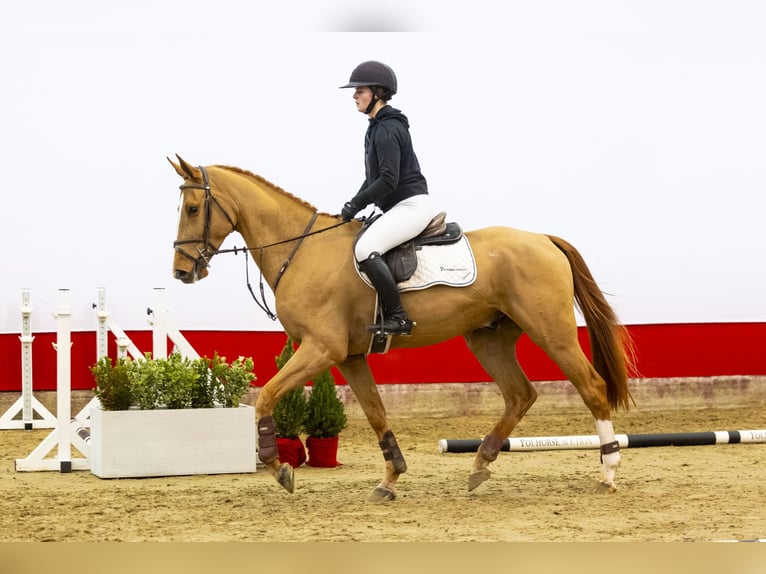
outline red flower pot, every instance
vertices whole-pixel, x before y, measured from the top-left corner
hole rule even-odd
[[[314,467],[334,468],[338,466],[337,456],[338,446],[338,436],[324,438],[309,436],[306,442],[309,458],[307,465]]]
[[[287,438],[277,437],[277,446],[279,459],[281,463],[289,463],[294,469],[305,463],[307,458],[305,449],[303,443],[300,438]]]

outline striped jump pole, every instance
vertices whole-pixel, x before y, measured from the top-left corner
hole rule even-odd
[[[637,448],[671,446],[700,446],[704,445],[766,443],[766,430],[737,430],[733,431],[716,431],[648,434],[617,434],[615,437],[621,448]],[[577,436],[552,436],[546,437],[506,438],[500,451],[509,452],[559,450],[599,449],[600,445],[599,437],[595,435],[581,435]],[[441,453],[459,453],[476,452],[481,444],[481,439],[440,439],[437,450]]]

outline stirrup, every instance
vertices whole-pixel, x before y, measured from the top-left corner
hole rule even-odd
[[[368,331],[382,335],[405,336],[411,336],[413,327],[416,323],[406,318],[400,319],[389,318],[384,320],[382,323],[368,325],[367,328]]]

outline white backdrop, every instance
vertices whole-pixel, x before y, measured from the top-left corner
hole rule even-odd
[[[109,306],[123,328],[146,328],[145,313],[153,287],[166,287],[172,313],[181,329],[266,330],[282,328],[264,317],[246,291],[242,256],[214,258],[211,275],[193,287],[171,279],[179,179],[164,158],[177,152],[193,164],[230,164],[254,171],[329,213],[336,213],[361,184],[365,117],[355,111],[349,90],[337,90],[360,60],[381,59],[396,69],[401,91],[391,103],[408,114],[417,152],[437,205],[467,229],[500,224],[563,236],[579,248],[625,323],[766,321],[763,217],[766,185],[766,4],[756,1],[473,2],[468,13],[464,3],[391,2],[374,9],[357,2],[277,3],[265,9],[250,2],[13,2],[4,8],[0,48],[2,83],[0,144],[3,254],[0,287],[0,332],[18,332],[21,288],[32,289],[34,330],[52,330],[57,287],[71,289],[77,329],[95,328],[91,308],[98,287],[107,287]],[[225,245],[243,244],[237,235]]]

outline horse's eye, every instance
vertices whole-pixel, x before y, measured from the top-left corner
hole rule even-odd
[[[191,216],[197,215],[197,214],[199,211],[199,207],[195,205],[192,205],[188,207],[188,214]]]

